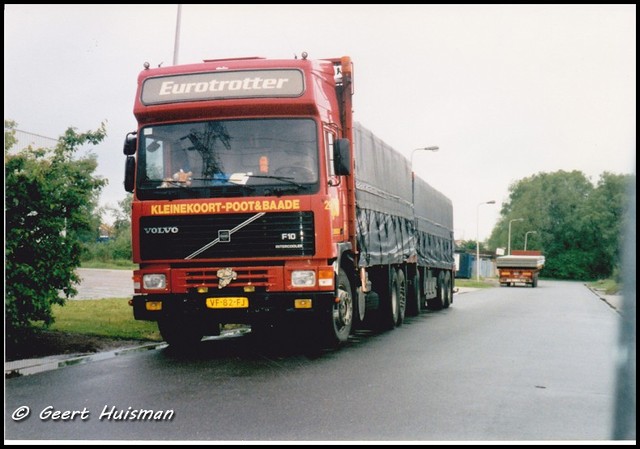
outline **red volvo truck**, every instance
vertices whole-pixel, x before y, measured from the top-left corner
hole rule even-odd
[[[132,193],[132,236],[135,294],[131,301],[135,319],[157,321],[162,337],[172,346],[189,346],[206,335],[217,335],[222,324],[241,323],[250,324],[253,332],[295,322],[325,347],[334,347],[347,340],[352,331],[361,326],[391,329],[402,324],[405,314],[415,315],[425,308],[447,308],[452,302],[454,275],[453,210],[450,200],[412,172],[409,161],[352,118],[353,65],[349,57],[310,60],[304,53],[301,59],[274,60],[257,57],[206,61],[196,64],[144,69],[139,75],[134,111],[139,127],[125,137],[125,190]]]

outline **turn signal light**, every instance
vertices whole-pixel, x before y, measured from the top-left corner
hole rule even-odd
[[[310,299],[295,299],[294,302],[294,307],[297,309],[307,309],[312,308],[312,300]]]
[[[318,274],[319,280],[318,282],[319,286],[325,287],[329,287],[333,286],[334,280],[334,271],[332,270],[324,270],[320,269]]]
[[[158,311],[162,310],[162,302],[160,301],[149,301],[145,303],[146,310],[151,311]]]

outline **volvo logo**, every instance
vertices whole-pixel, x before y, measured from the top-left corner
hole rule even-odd
[[[179,232],[179,228],[175,226],[171,227],[149,227],[143,228],[145,233],[148,234],[176,234]]]

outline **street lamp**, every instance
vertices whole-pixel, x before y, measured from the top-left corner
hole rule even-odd
[[[430,147],[418,148],[412,150],[411,157],[411,169],[413,173],[413,157],[415,152],[420,151],[431,151],[435,152],[439,150],[439,147],[437,146],[428,146]]]
[[[415,174],[413,168],[413,155],[414,155],[416,151],[431,151],[435,152],[439,150],[439,146],[428,146],[430,147],[417,148],[413,150],[412,149],[411,157],[412,189],[412,203],[415,203]]]
[[[527,242],[528,234],[537,234],[537,231],[528,231],[525,234],[524,245],[524,249],[526,252],[527,248]]]
[[[495,204],[495,200],[490,200],[490,201],[479,203],[477,206],[477,221],[476,244],[476,279],[479,283],[480,260],[479,249],[479,209],[481,205],[490,204]]]
[[[181,9],[182,5],[178,4],[176,24],[176,30],[175,35],[174,46],[173,65],[177,65],[178,63],[179,40],[180,36],[181,13]]]
[[[508,234],[508,250],[507,254],[510,255],[511,255],[511,226],[512,222],[517,221],[524,221],[524,218],[515,218],[517,219],[512,219],[509,221]]]

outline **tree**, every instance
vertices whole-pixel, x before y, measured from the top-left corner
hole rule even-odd
[[[15,133],[15,129],[17,125],[15,121],[5,119],[4,122],[5,133],[4,134],[5,150],[5,154],[14,146],[16,142]]]
[[[131,211],[133,195],[129,193],[125,198],[118,203],[119,209],[115,211],[115,220],[113,226],[114,231],[113,252],[113,258],[122,260],[123,259],[131,261],[132,257],[131,223]]]
[[[115,220],[113,223],[113,240],[110,246],[112,256],[114,260],[124,260],[131,261],[132,254],[131,247],[131,204],[133,201],[133,196],[130,192],[123,200],[118,202],[118,209],[112,210]]]
[[[6,272],[5,317],[7,342],[15,341],[38,320],[48,325],[53,321],[51,310],[53,304],[63,305],[66,299],[78,293],[73,286],[79,282],[75,269],[79,266],[81,249],[80,237],[90,229],[90,217],[98,195],[107,180],[94,176],[98,161],[93,153],[78,157],[77,152],[85,144],[97,145],[106,135],[104,122],[97,131],[79,133],[73,128],[68,128],[53,149],[35,148],[28,147],[14,154],[6,144],[7,133],[11,134],[16,125],[13,121],[5,122],[5,268]]]
[[[457,244],[456,250],[471,252],[475,253],[478,248],[482,253],[488,252],[489,250],[484,242],[481,241],[477,244],[476,240],[462,240],[458,246]]]
[[[630,183],[635,182],[634,176],[613,174],[605,171],[600,177],[595,189],[586,204],[588,218],[584,223],[584,233],[588,234],[596,250],[599,272],[611,274],[615,272],[621,258],[621,237],[626,225],[625,221],[628,217],[629,200],[628,195]]]
[[[456,248],[458,250],[470,252],[471,251],[475,252],[476,250],[476,241],[474,240],[462,240]],[[482,248],[483,244],[480,244],[480,248]]]

